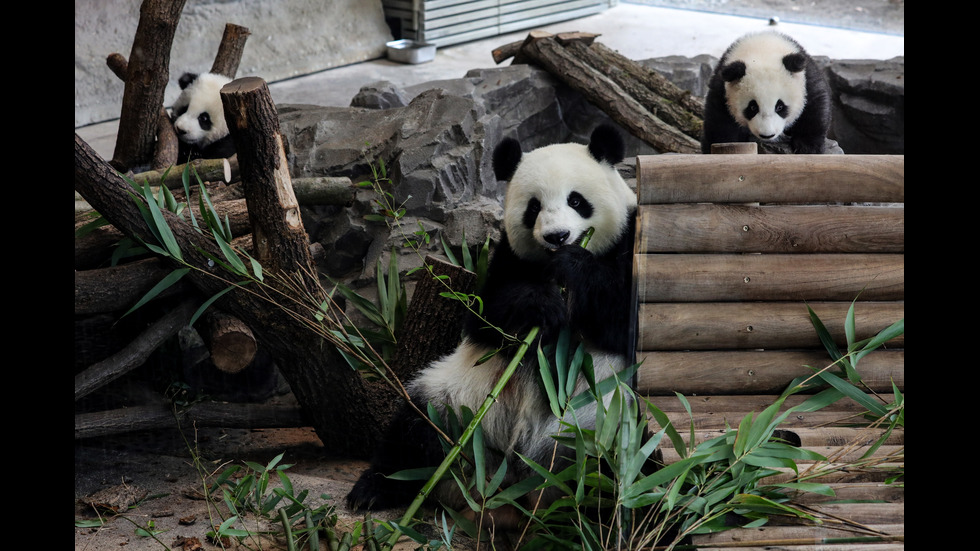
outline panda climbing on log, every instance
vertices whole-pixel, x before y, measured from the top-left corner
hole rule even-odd
[[[182,91],[172,106],[173,123],[178,139],[178,163],[182,164],[197,158],[211,159],[228,158],[235,154],[235,147],[225,120],[220,93],[221,88],[232,80],[225,76],[213,73],[194,74],[189,72],[184,74],[177,80]]]
[[[471,315],[464,325],[464,339],[454,352],[422,369],[407,387],[413,403],[424,413],[429,403],[445,415],[447,405],[458,413],[463,406],[477,411],[515,353],[506,347],[483,363],[479,363],[488,353],[502,348],[506,341],[493,326],[522,339],[532,327],[540,327],[539,342],[552,344],[566,327],[585,343],[594,361],[596,382],[631,365],[629,339],[633,237],[637,197],[613,167],[624,157],[624,144],[617,130],[601,125],[592,132],[589,145],[570,143],[549,145],[524,154],[518,141],[506,138],[493,151],[493,167],[498,180],[508,180],[500,241],[495,248],[483,288],[479,292],[484,304],[483,320]],[[534,472],[514,454],[520,453],[542,465],[549,466],[561,426],[539,384],[535,353],[532,349],[482,421],[485,445],[507,459],[509,483],[529,477]],[[352,511],[405,507],[416,497],[424,481],[401,481],[385,477],[400,470],[438,466],[445,456],[435,431],[406,404],[394,418],[370,465],[346,498]],[[436,488],[434,498],[451,508],[465,509],[465,501],[451,478]],[[579,422],[587,426],[595,420],[595,404],[576,411]],[[566,449],[559,445],[556,471],[569,464]],[[595,230],[585,247],[580,245],[591,227]],[[581,377],[576,391],[588,389]]]
[[[719,143],[756,141],[765,144],[788,139],[790,152],[798,154],[823,154],[831,119],[831,91],[823,71],[797,42],[784,34],[772,31],[762,31],[748,34],[736,40],[723,54],[710,80],[706,100],[701,148],[703,153],[710,153],[712,144]]]

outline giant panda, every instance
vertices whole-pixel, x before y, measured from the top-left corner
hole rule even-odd
[[[543,346],[554,342],[565,327],[584,342],[594,361],[596,380],[604,379],[630,365],[632,240],[635,224],[636,196],[613,166],[624,158],[623,140],[616,129],[603,125],[593,130],[588,145],[572,143],[553,144],[524,153],[516,139],[504,139],[493,151],[493,169],[498,180],[507,181],[501,236],[494,250],[480,295],[484,304],[483,320],[473,315],[464,322],[463,340],[455,351],[422,369],[407,387],[413,403],[423,412],[430,403],[444,413],[446,404],[458,413],[463,405],[476,412],[515,353],[497,331],[488,327],[488,323],[522,339],[534,325],[540,328],[538,340]],[[482,422],[485,444],[505,456],[512,482],[532,475],[531,469],[513,454],[519,453],[548,466],[560,426],[539,386],[539,375],[533,347]],[[384,477],[404,469],[438,466],[445,456],[435,432],[407,404],[394,418],[370,465],[347,496],[347,504],[352,511],[403,507],[414,499],[424,482],[405,482]],[[434,497],[446,506],[461,509],[466,505],[453,480],[437,486]],[[580,423],[588,423],[595,415],[594,407],[576,411]],[[585,247],[580,245],[590,227],[595,231]],[[481,357],[504,347],[482,364]],[[579,380],[578,391],[587,389],[586,382]]]
[[[231,157],[236,151],[225,119],[220,93],[221,88],[232,79],[225,76],[213,73],[198,74],[186,72],[178,80],[181,92],[172,106],[173,125],[178,138],[178,163],[185,163],[190,160],[198,158],[212,159]]]
[[[831,100],[830,87],[823,72],[798,42],[783,34],[771,30],[747,34],[733,42],[720,59],[710,80],[705,103],[704,121],[701,145],[702,153],[710,153],[712,143],[757,141],[765,144],[788,139],[790,151],[799,154],[823,153],[831,118]]]

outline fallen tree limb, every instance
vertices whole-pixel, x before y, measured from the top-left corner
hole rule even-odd
[[[162,279],[172,272],[173,268],[165,264],[158,258],[149,258],[121,265],[94,270],[74,271],[74,315],[83,315],[108,312],[121,312],[127,310],[135,304]],[[163,299],[172,296],[182,290],[179,286],[170,289],[159,297]]]
[[[661,152],[699,153],[703,108],[687,94],[654,75],[652,71],[609,50],[593,40],[597,36],[586,33],[568,33],[554,35],[541,31],[532,31],[517,49],[512,43],[494,51],[494,58],[500,60],[513,56],[516,64],[519,60],[535,64],[546,70],[559,80],[581,93],[592,103],[633,134]]]
[[[301,427],[311,425],[300,407],[289,405],[278,405],[234,403],[201,402],[175,413],[172,405],[163,403],[75,415],[75,440],[129,432],[185,426],[239,428],[246,429],[259,428]]]
[[[194,301],[184,300],[141,334],[122,350],[109,358],[97,363],[75,376],[75,397],[76,401],[144,363],[151,353],[162,343],[177,333],[182,327],[186,326],[198,305]]]

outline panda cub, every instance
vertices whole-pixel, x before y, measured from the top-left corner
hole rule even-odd
[[[235,148],[224,117],[220,89],[232,79],[222,75],[211,73],[198,74],[185,73],[177,80],[182,91],[172,106],[173,124],[178,137],[178,163],[184,163],[196,158],[212,159],[229,157],[235,154]]]
[[[797,42],[782,33],[763,31],[745,35],[734,42],[721,57],[710,81],[706,98],[701,153],[709,153],[712,143],[760,141],[764,143],[788,138],[791,152],[799,154],[823,153],[831,118],[830,88],[823,71]]]
[[[477,364],[487,353],[501,348],[505,339],[487,323],[522,339],[533,326],[540,327],[539,340],[542,344],[554,343],[563,328],[570,328],[586,345],[593,358],[597,382],[628,366],[632,260],[632,238],[635,225],[636,197],[614,167],[625,155],[622,138],[614,128],[602,125],[593,131],[588,145],[570,143],[549,145],[524,154],[517,140],[504,139],[493,152],[493,166],[497,180],[508,180],[500,242],[496,245],[480,295],[484,303],[484,321],[472,315],[464,324],[464,339],[454,352],[423,369],[407,386],[413,402],[423,413],[429,403],[445,414],[447,405],[458,413],[464,405],[476,412],[515,353],[505,348],[484,363]],[[549,465],[560,425],[539,385],[534,347],[482,421],[485,445],[507,459],[510,484],[533,473],[514,453],[520,453],[543,465]],[[437,466],[445,456],[435,432],[407,405],[393,417],[388,436],[346,499],[351,510],[380,509],[405,506],[414,499],[424,482],[397,481],[384,476],[405,469]],[[433,496],[447,506],[462,510],[466,505],[453,480],[436,487]],[[594,407],[576,410],[580,422],[587,423],[596,416]],[[590,227],[595,231],[585,248],[580,245]],[[585,381],[579,380],[578,391],[587,389]],[[559,469],[569,462],[559,458]]]

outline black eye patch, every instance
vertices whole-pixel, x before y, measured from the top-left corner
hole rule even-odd
[[[522,222],[524,226],[530,229],[534,227],[538,214],[541,209],[541,204],[539,199],[535,198],[530,198],[526,207],[522,218]]]
[[[781,117],[786,119],[789,114],[789,109],[787,105],[781,100],[777,100],[775,108],[775,112]]]
[[[758,104],[755,100],[751,100],[748,104],[743,111],[743,115],[747,120],[751,120],[753,117],[759,113],[759,108]]]
[[[209,131],[212,127],[212,121],[210,115],[206,112],[202,112],[198,117],[199,124],[203,131]]]
[[[589,218],[592,216],[594,209],[593,205],[580,194],[577,192],[571,192],[567,199],[567,204],[584,218]]]

